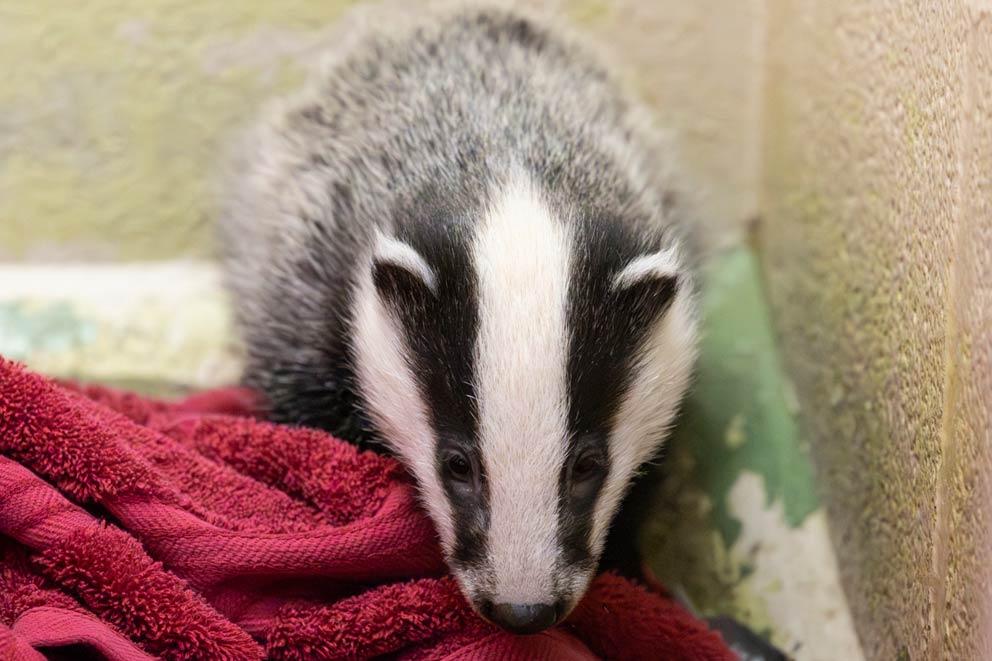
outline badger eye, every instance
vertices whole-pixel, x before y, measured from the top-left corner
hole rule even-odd
[[[585,452],[577,458],[572,467],[572,478],[573,482],[581,482],[589,480],[599,475],[602,468],[602,463],[598,454],[594,452]]]
[[[467,482],[471,481],[472,475],[472,465],[470,461],[466,456],[459,452],[451,452],[445,456],[443,463],[444,469],[447,476],[452,479],[461,482]]]

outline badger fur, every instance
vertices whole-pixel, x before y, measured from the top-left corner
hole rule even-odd
[[[466,596],[480,614],[512,631],[534,632],[563,619],[581,597],[597,565],[611,519],[637,469],[659,449],[690,379],[696,330],[690,243],[672,180],[671,154],[650,128],[643,112],[594,57],[559,29],[514,11],[459,8],[397,28],[374,30],[338,56],[305,91],[272,109],[244,141],[219,222],[219,237],[246,356],[245,381],[268,395],[273,419],[329,429],[346,438],[379,440],[406,464],[437,529],[446,557]]]

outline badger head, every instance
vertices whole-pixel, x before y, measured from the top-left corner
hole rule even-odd
[[[438,532],[447,560],[466,597],[482,616],[512,632],[533,633],[563,620],[582,596],[596,568],[612,517],[636,471],[660,446],[686,388],[694,358],[695,323],[691,290],[675,245],[639,236],[619,219],[553,204],[531,185],[502,186],[477,212],[460,211],[439,200],[423,218],[379,233],[355,289],[353,315],[354,362],[359,391],[378,432],[411,471]]]

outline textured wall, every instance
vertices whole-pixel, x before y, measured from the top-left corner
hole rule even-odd
[[[760,125],[762,102],[761,85],[765,44],[765,0],[602,0],[595,2],[576,0],[534,0],[529,4],[546,7],[559,7],[587,28],[617,60],[620,71],[630,77],[644,98],[650,102],[661,125],[670,128],[679,140],[681,161],[693,185],[698,187],[701,216],[712,224],[715,243],[722,246],[740,238],[741,230],[757,213],[760,172]]]
[[[241,0],[237,2],[181,0],[92,0],[76,3],[44,0],[0,3],[0,161],[0,258],[151,258],[206,253],[209,181],[228,127],[242,124],[266,95],[302,79],[302,64],[326,35],[326,27],[347,2],[328,0]]]
[[[763,245],[767,278],[781,336],[813,442],[852,613],[869,658],[955,659],[990,658],[987,622],[990,512],[992,369],[992,2],[846,0],[842,2],[770,1],[766,112]]]
[[[138,259],[209,254],[210,181],[230,130],[253,118],[264,98],[298,84],[319,53],[341,36],[335,20],[352,2],[336,0],[94,0],[81,3],[42,0],[0,3],[0,209],[0,259]],[[531,1],[526,3],[562,12],[600,37],[623,69],[659,110],[660,118],[684,136],[686,162],[708,193],[702,202],[707,216],[723,227],[736,227],[754,212],[758,137],[753,128],[758,112],[753,60],[759,54],[761,21],[754,21],[758,0],[730,4],[717,0],[696,3],[588,0]]]

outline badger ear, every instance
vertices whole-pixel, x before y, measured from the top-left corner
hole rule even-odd
[[[629,312],[645,314],[651,317],[657,317],[664,313],[674,300],[680,285],[682,269],[676,247],[671,247],[652,253],[644,254],[633,259],[615,275],[612,284],[613,292],[624,306],[632,308]]]
[[[394,303],[417,300],[427,295],[437,294],[437,278],[434,271],[420,253],[409,244],[393,237],[377,232],[373,251],[372,266],[372,280],[377,291],[384,300]]]

